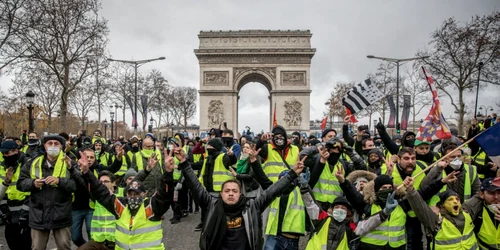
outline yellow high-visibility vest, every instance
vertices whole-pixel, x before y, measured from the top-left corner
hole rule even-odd
[[[388,244],[393,248],[397,248],[406,245],[406,233],[405,231],[406,215],[402,208],[398,205],[394,211],[391,214],[388,219],[366,235],[361,236],[361,242],[372,245],[380,246],[384,246]],[[372,204],[371,209],[371,214],[374,214],[382,210],[381,207],[375,204]]]
[[[474,225],[472,219],[468,213],[462,212],[465,218],[465,220],[463,232],[461,232],[456,228],[454,224],[445,218],[441,218],[443,219],[440,229],[437,233],[435,237],[435,249],[440,250],[465,250],[478,249],[477,241],[474,232]]]
[[[283,161],[283,159],[276,150],[274,150],[272,145],[268,143],[268,153],[267,160],[263,164],[263,170],[269,179],[274,183],[278,180],[279,174],[284,171],[289,169]],[[285,159],[288,165],[291,167],[297,162],[299,155],[299,151],[298,147],[291,144]]]

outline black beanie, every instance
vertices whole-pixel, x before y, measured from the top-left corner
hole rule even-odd
[[[224,145],[220,138],[213,138],[209,140],[207,144],[208,145],[212,146],[215,149],[219,151],[221,151],[224,146]]]
[[[387,175],[381,175],[377,177],[376,177],[374,181],[374,186],[375,192],[378,192],[380,188],[384,185],[389,184],[393,185],[393,181],[391,177]]]
[[[334,129],[325,129],[322,133],[322,138],[324,138],[328,133],[334,131],[337,136],[337,131]]]
[[[334,207],[336,205],[343,205],[347,207],[348,209],[352,211],[353,209],[351,205],[348,200],[345,197],[339,196],[335,198],[334,202],[333,202],[331,207]]]
[[[284,136],[286,139],[287,135],[285,129],[281,126],[278,125],[276,126],[272,129],[272,133],[275,135],[280,134]]]
[[[447,199],[451,196],[455,196],[459,197],[457,193],[452,190],[446,190],[446,191],[439,194],[438,196],[440,199],[440,200],[437,205],[441,206],[446,200]]]

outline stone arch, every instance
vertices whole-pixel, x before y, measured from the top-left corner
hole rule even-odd
[[[311,48],[310,41],[312,35],[309,30],[240,30],[236,31],[201,31],[198,36],[200,41],[199,48],[194,51],[198,59],[200,68],[200,131],[206,131],[213,127],[219,127],[223,122],[227,122],[228,128],[238,132],[238,94],[242,87],[249,82],[258,82],[262,84],[269,90],[270,108],[270,117],[274,105],[277,105],[277,119],[279,124],[290,130],[309,132],[310,88],[310,64],[316,50]],[[270,119],[269,130],[272,126],[273,120]]]

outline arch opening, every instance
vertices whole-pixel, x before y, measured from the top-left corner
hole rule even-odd
[[[268,81],[254,81],[259,79],[257,78],[250,78],[245,82],[241,81],[238,85],[238,107],[237,112],[238,132],[242,134],[249,128],[251,132],[253,132],[255,136],[262,131],[268,131],[269,127],[271,114],[269,113],[271,109],[270,104],[270,87]]]

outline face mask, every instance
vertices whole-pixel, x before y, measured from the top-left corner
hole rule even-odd
[[[331,216],[338,222],[341,222],[345,220],[348,212],[343,209],[334,209]]]
[[[297,138],[295,139],[292,140],[292,141],[294,145],[299,145],[300,144],[300,140]]]
[[[59,147],[51,146],[52,147],[47,147],[47,151],[46,149],[47,154],[53,157],[54,157],[58,156],[60,152],[60,148]]]
[[[276,146],[281,147],[285,145],[285,140],[282,138],[275,138],[277,139],[273,139],[273,141]]]
[[[142,151],[145,155],[150,156],[153,152],[153,150],[151,149],[143,149]]]
[[[128,200],[128,205],[131,210],[135,210],[139,209],[143,202],[143,197],[139,196],[140,197],[131,197],[127,198]]]
[[[461,162],[460,158],[456,158],[451,162],[448,164],[455,170],[456,170],[460,169],[462,165],[462,160]]]
[[[139,151],[139,147],[137,146],[133,146],[131,150],[131,151],[135,153]]]
[[[39,140],[37,139],[29,139],[28,142],[28,146],[38,146],[39,144]]]
[[[241,160],[245,160],[250,156],[248,154],[242,153],[240,158]]]
[[[19,154],[12,154],[14,155],[7,156],[3,156],[4,160],[4,165],[10,167],[17,167],[17,162],[19,158]]]
[[[384,207],[386,203],[389,195],[393,192],[393,190],[387,189],[388,190],[383,190],[376,192],[376,201],[377,205],[384,205]]]
[[[415,139],[408,139],[410,140],[406,140],[406,146],[410,147],[414,147],[414,145]]]
[[[222,137],[222,141],[223,141],[226,147],[230,147],[232,146],[234,142],[232,137]]]
[[[213,148],[209,148],[208,150],[207,148],[208,155],[214,155],[218,153],[219,151],[218,150]]]
[[[396,145],[399,146],[402,144],[399,142],[395,142]]]

